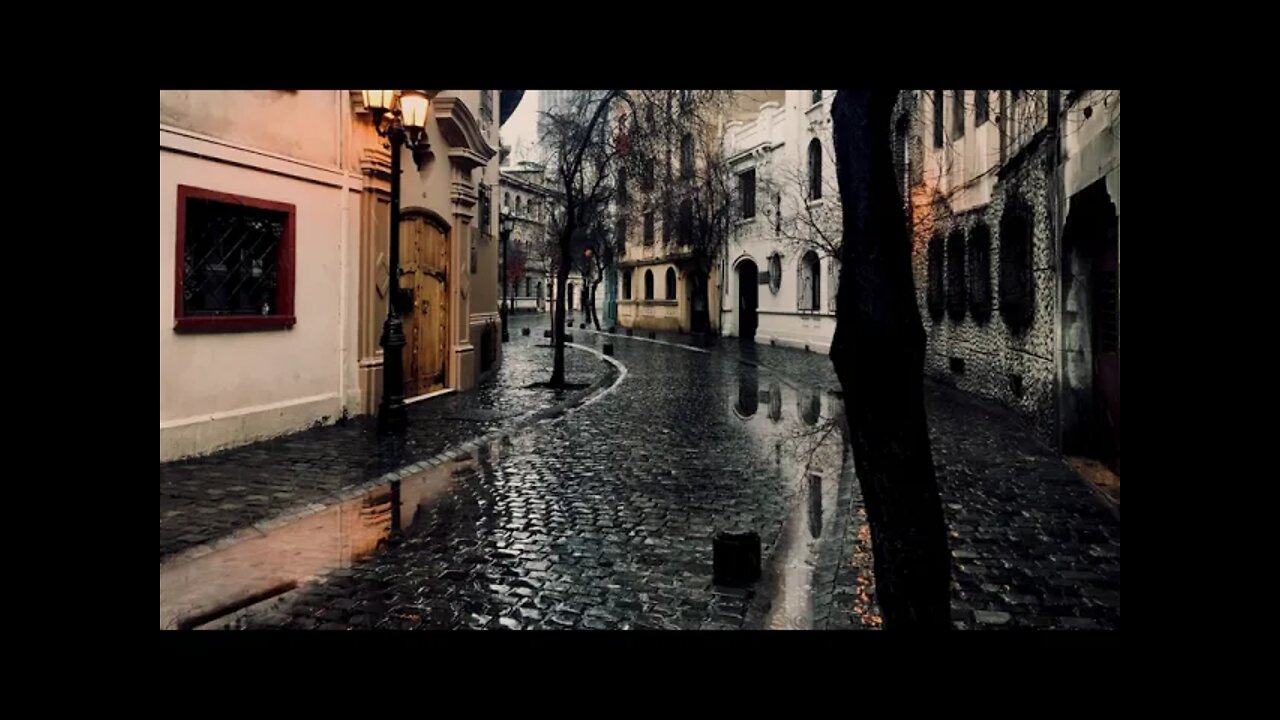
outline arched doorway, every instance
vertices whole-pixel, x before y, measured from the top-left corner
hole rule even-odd
[[[1101,179],[1072,197],[1063,233],[1064,273],[1063,284],[1063,445],[1066,452],[1100,459],[1119,473],[1120,437],[1120,398],[1119,394],[1120,332],[1118,213]]]
[[[745,258],[737,265],[738,291],[738,334],[741,339],[753,341],[758,324],[758,269],[754,261]]]
[[[404,352],[404,397],[410,398],[443,389],[446,385],[448,350],[448,318],[449,312],[448,265],[449,245],[447,232],[439,222],[429,215],[417,213],[402,217],[400,259],[401,277],[400,286],[405,292],[401,314],[407,343]]]
[[[709,291],[707,274],[699,270],[692,270],[686,277],[686,284],[688,288],[688,295],[687,300],[690,311],[690,332],[697,334],[710,332]]]

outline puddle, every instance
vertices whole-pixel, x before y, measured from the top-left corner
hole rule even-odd
[[[772,448],[772,460],[781,475],[787,495],[787,511],[781,531],[766,559],[760,590],[770,600],[763,624],[766,629],[810,629],[814,628],[815,587],[821,585],[818,575],[819,556],[830,543],[841,543],[844,538],[836,537],[839,490],[842,482],[853,482],[852,473],[846,473],[852,457],[846,452],[837,421],[840,401],[817,389],[793,387],[769,378],[769,373],[745,367],[739,370],[739,387],[730,409],[757,439],[760,446]]]
[[[279,526],[262,530],[263,534],[196,558],[174,560],[160,567],[160,629],[179,629],[208,623],[285,592],[326,571],[348,567],[372,555],[379,543],[391,534],[395,519],[401,529],[411,526],[420,508],[447,492],[461,474],[475,471],[475,457],[459,461],[452,461],[405,478],[394,484],[381,485],[358,497]],[[397,490],[400,498],[399,517],[392,517],[392,499]]]

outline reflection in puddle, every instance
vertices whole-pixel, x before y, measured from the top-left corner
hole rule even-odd
[[[398,489],[400,504],[394,523],[406,528],[412,524],[420,508],[446,492],[465,471],[474,472],[475,459],[447,463],[407,477],[395,484],[384,484],[354,498],[293,521],[256,526],[261,535],[195,558],[176,558],[160,567],[160,629],[191,627],[224,616],[248,604],[287,590],[331,569],[348,567],[371,555],[393,529],[393,497]]]
[[[772,447],[775,465],[788,490],[788,510],[781,532],[766,561],[761,589],[771,601],[764,623],[770,629],[811,629],[814,625],[814,588],[820,584],[816,575],[820,550],[832,543],[840,543],[842,538],[833,537],[834,515],[838,510],[838,493],[850,456],[845,450],[836,415],[841,408],[830,404],[832,400],[819,391],[806,389],[798,392],[773,380],[767,393],[769,405],[768,420],[739,414],[748,430],[766,447]],[[786,402],[796,402],[798,419],[781,424],[784,395],[791,396]]]

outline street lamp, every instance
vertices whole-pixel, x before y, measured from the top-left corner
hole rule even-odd
[[[504,343],[509,341],[508,320],[508,287],[509,283],[508,268],[508,248],[510,235],[514,228],[514,218],[510,213],[510,209],[507,205],[503,205],[500,210],[500,222],[499,227],[503,250],[502,284],[503,290],[501,313],[502,334],[501,339]]]
[[[420,165],[430,149],[425,132],[429,103],[427,96],[420,91],[363,90],[365,108],[370,112],[377,135],[390,141],[391,167],[388,308],[380,343],[384,351],[384,367],[382,397],[377,416],[379,433],[403,432],[407,425],[407,414],[403,396],[403,352],[406,342],[398,306],[403,299],[399,284],[400,183],[402,148],[407,145],[414,154],[415,161]]]

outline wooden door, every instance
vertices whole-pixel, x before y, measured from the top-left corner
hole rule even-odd
[[[404,316],[406,340],[405,357],[405,397],[414,397],[442,389],[446,386],[448,306],[448,243],[446,233],[423,216],[412,216],[401,221],[401,248],[402,286],[413,293],[412,307]]]

